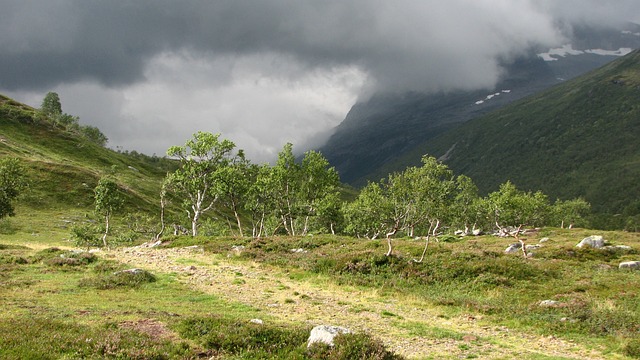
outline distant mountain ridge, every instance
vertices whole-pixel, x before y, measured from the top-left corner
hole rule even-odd
[[[377,180],[392,171],[402,170],[404,166],[419,163],[420,156],[414,150],[435,137],[453,129],[468,121],[482,116],[515,101],[539,92],[601,66],[640,46],[640,25],[628,24],[621,28],[596,28],[584,26],[573,26],[570,43],[560,49],[533,49],[530,54],[505,65],[508,75],[492,89],[443,93],[427,95],[419,93],[391,94],[376,94],[366,101],[355,105],[324,146],[318,148],[339,172],[343,182],[362,187],[369,180]],[[414,154],[415,159],[407,160],[406,154]]]
[[[635,51],[596,70],[468,122],[447,133],[425,142],[403,157],[398,163],[410,163],[413,157],[426,153],[437,156],[456,172],[470,176],[484,193],[496,190],[499,185],[508,179],[525,190],[541,190],[553,199],[583,197],[591,203],[595,212],[640,217],[640,49]]]

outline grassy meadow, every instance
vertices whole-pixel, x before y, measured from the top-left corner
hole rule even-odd
[[[541,239],[548,238],[529,258],[503,251],[514,240],[487,236],[458,238],[449,236],[430,244],[424,262],[416,263],[424,245],[420,240],[396,239],[394,256],[385,257],[385,241],[329,236],[279,237],[259,239],[224,237],[168,237],[160,248],[148,249],[152,255],[196,245],[203,251],[197,259],[185,255],[176,263],[181,267],[192,265],[214,268],[222,263],[248,268],[262,266],[293,284],[305,283],[347,294],[370,293],[373,297],[362,301],[347,297],[337,301],[347,309],[347,318],[374,312],[387,329],[409,343],[418,339],[433,339],[457,344],[452,354],[437,352],[410,356],[417,358],[510,358],[515,352],[527,359],[573,358],[569,349],[556,356],[515,346],[510,348],[495,334],[485,335],[481,329],[503,327],[523,337],[560,339],[577,345],[574,356],[589,352],[595,358],[619,359],[640,358],[640,304],[637,300],[640,286],[640,271],[618,270],[619,262],[639,259],[640,235],[634,233],[546,228],[526,236],[526,244],[538,244]],[[236,359],[299,358],[400,358],[383,347],[384,340],[366,332],[348,337],[334,348],[305,348],[311,323],[284,318],[252,304],[207,292],[182,281],[180,271],[162,271],[140,264],[147,271],[140,277],[117,272],[131,267],[120,262],[116,251],[76,252],[69,238],[70,223],[83,220],[83,214],[52,210],[43,213],[31,212],[0,222],[0,357],[4,359],[44,358],[185,359],[208,358]],[[441,319],[437,325],[405,314],[402,310],[379,310],[378,303],[402,303]],[[574,247],[582,238],[594,234],[603,235],[610,245],[628,245],[631,249],[582,249]],[[304,293],[282,286],[286,296],[278,305],[319,305]],[[474,326],[462,328],[447,324],[461,318],[474,318]],[[240,271],[229,286],[250,291]],[[262,292],[269,293],[273,285],[264,280]],[[262,325],[249,322],[256,317],[265,320]],[[541,306],[543,300],[554,300],[551,305]]]

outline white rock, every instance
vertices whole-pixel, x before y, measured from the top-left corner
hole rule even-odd
[[[640,269],[640,261],[626,261],[628,262],[623,262],[619,264],[619,269]]]
[[[521,250],[522,244],[520,243],[516,243],[509,245],[504,252],[508,254],[515,253]]]
[[[545,237],[541,239],[540,238],[539,243],[544,243],[549,241],[550,239],[551,238]]]
[[[336,326],[320,325],[312,329],[309,337],[307,347],[310,347],[313,343],[320,342],[327,344],[330,346],[334,345],[333,341],[336,336],[340,334],[348,334],[352,332],[348,329],[343,327]]]
[[[139,268],[133,268],[131,269],[123,270],[115,272],[114,271],[114,275],[116,275],[122,273],[128,273],[136,275],[144,272],[144,270]]]
[[[593,235],[583,239],[580,243],[575,246],[581,248],[582,248],[586,246],[587,247],[597,248],[595,249],[601,248],[605,246],[605,241],[602,236],[597,235]]]
[[[560,303],[558,301],[552,300],[544,300],[539,303],[539,306],[546,307],[551,307],[556,306]]]
[[[255,318],[257,319],[251,319],[249,322],[254,324],[263,325],[263,320],[259,319]]]

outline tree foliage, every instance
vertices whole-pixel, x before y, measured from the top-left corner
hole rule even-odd
[[[180,168],[167,176],[165,190],[181,200],[191,222],[192,235],[197,235],[198,222],[203,214],[212,210],[229,224],[229,230],[243,236],[247,230],[245,222],[250,223],[253,238],[284,233],[293,236],[314,233],[342,233],[373,239],[386,235],[389,248],[387,255],[392,253],[392,237],[399,233],[405,236],[425,238],[425,253],[430,239],[448,231],[460,230],[463,235],[518,225],[541,226],[554,222],[579,223],[589,210],[589,204],[580,199],[558,201],[552,206],[544,193],[522,191],[509,181],[501,185],[499,189],[485,197],[481,197],[472,179],[464,175],[454,176],[452,170],[432,157],[424,155],[421,166],[408,168],[364,187],[352,202],[342,202],[338,189],[340,185],[338,173],[320,153],[308,150],[299,160],[294,154],[292,143],[284,145],[275,164],[255,165],[246,159],[242,150],[235,151],[235,144],[210,133],[199,132],[183,146],[174,146],[166,153],[180,161]],[[218,229],[225,222],[213,220],[209,216],[208,223],[216,222]],[[166,191],[161,198],[166,199]]]
[[[167,155],[178,159],[180,166],[176,171],[168,175],[168,181],[169,187],[178,198],[182,199],[182,206],[191,221],[191,232],[194,237],[198,234],[198,226],[201,216],[212,209],[221,196],[221,188],[218,184],[220,178],[224,178],[225,169],[238,155],[233,152],[235,144],[229,140],[220,140],[220,134],[213,134],[206,132],[198,132],[183,146],[173,146],[168,149]]]
[[[106,247],[107,243],[106,239],[110,231],[111,219],[112,215],[121,209],[124,203],[124,201],[122,197],[118,186],[114,179],[108,176],[105,176],[100,179],[94,191],[95,207],[95,212],[103,216],[105,220],[105,229],[102,238],[103,245]]]
[[[97,127],[89,125],[80,125],[80,118],[63,112],[61,102],[58,94],[54,92],[48,92],[43,100],[39,111],[54,125],[62,128],[69,132],[80,136],[100,146],[106,146],[108,139]]]
[[[11,216],[15,216],[15,209],[13,203],[15,200],[28,185],[26,170],[20,163],[20,160],[16,158],[2,158],[0,161],[0,219]]]
[[[50,117],[54,117],[62,114],[62,108],[60,99],[58,94],[54,92],[48,92],[45,96],[43,100],[41,105],[40,110],[43,114]]]

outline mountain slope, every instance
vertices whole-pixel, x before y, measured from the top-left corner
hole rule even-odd
[[[506,75],[493,89],[432,94],[409,93],[403,94],[378,94],[367,100],[356,104],[323,147],[318,148],[340,173],[342,181],[357,186],[362,186],[369,180],[377,180],[393,171],[402,170],[404,165],[401,161],[405,154],[414,150],[422,143],[465,122],[483,115],[517,100],[543,90],[608,63],[634,48],[640,48],[640,25],[628,24],[621,28],[597,28],[585,26],[573,26],[566,45],[557,49],[533,49],[529,55],[504,64]],[[419,163],[420,155],[412,160]]]
[[[133,209],[148,211],[156,207],[161,182],[166,172],[167,162],[162,159],[122,154],[105,148],[55,127],[41,117],[35,109],[0,95],[0,156],[17,157],[27,169],[31,185],[20,203],[35,210],[50,209],[78,208],[83,209],[91,208],[93,203],[93,190],[99,178],[105,174],[112,173],[125,193],[128,204]]]
[[[628,55],[588,74],[564,83],[542,93],[519,101],[483,117],[471,121],[448,133],[421,145],[411,154],[406,154],[405,163],[419,154],[429,153],[440,157],[455,171],[471,176],[483,192],[495,190],[501,182],[510,180],[523,189],[541,190],[554,198],[585,197],[597,212],[619,213],[637,207],[640,195],[640,49]]]

